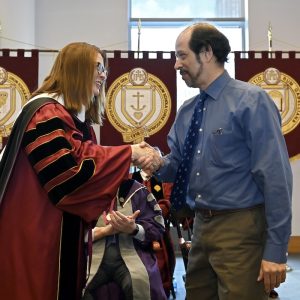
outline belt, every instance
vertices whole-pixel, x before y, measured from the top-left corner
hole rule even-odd
[[[195,211],[200,213],[204,218],[210,218],[216,216],[228,214],[239,212],[243,211],[250,210],[258,208],[261,208],[265,205],[261,204],[256,205],[251,207],[232,209],[219,210],[207,209],[199,208],[195,208]]]

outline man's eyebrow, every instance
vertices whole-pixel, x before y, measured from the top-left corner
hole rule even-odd
[[[184,55],[187,53],[181,50],[178,51],[176,51],[175,54],[177,56]]]

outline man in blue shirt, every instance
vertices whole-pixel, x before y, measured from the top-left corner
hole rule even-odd
[[[188,172],[188,184],[185,201],[195,212],[195,217],[192,243],[187,270],[186,281],[187,299],[197,299],[200,295],[202,300],[214,300],[221,299],[234,300],[267,299],[270,291],[286,280],[286,255],[291,228],[292,175],[286,146],[281,130],[281,118],[275,104],[264,90],[251,84],[232,79],[224,68],[224,64],[231,49],[227,38],[213,26],[200,22],[187,28],[176,39],[176,61],[175,66],[188,86],[198,88],[206,94],[198,136]],[[175,121],[168,136],[168,144],[171,152],[162,158],[159,165],[155,162],[153,166],[156,171],[155,175],[164,181],[178,181],[177,171],[183,158],[186,138],[198,97],[186,100],[179,110]]]

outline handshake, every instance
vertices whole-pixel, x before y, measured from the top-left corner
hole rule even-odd
[[[150,176],[161,167],[164,163],[163,159],[162,159],[160,151],[158,149],[151,146],[145,142],[140,142],[142,143],[131,145],[132,151],[132,162],[134,166],[136,166],[141,169],[149,176]]]

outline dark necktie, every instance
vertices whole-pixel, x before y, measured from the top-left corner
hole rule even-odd
[[[203,113],[203,108],[205,99],[207,98],[207,94],[203,90],[200,95],[197,100],[198,100],[194,110],[190,126],[188,130],[187,135],[185,139],[183,151],[183,156],[178,168],[175,179],[173,189],[171,195],[171,202],[173,211],[178,211],[186,206],[186,194],[190,176],[191,168],[196,146],[198,142],[199,138],[199,132],[201,125]]]

